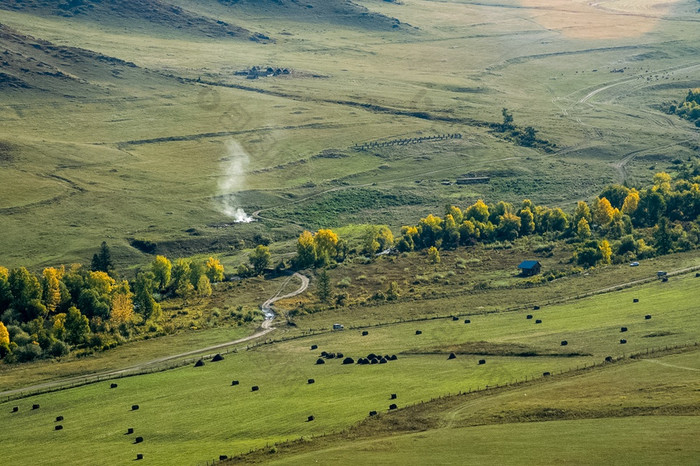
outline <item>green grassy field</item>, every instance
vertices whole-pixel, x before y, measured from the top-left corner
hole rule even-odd
[[[118,388],[110,390],[108,381],[0,404],[0,419],[8,428],[6,459],[11,463],[20,462],[30,454],[37,462],[91,464],[98,458],[110,458],[116,463],[125,462],[141,452],[155,464],[195,463],[224,454],[229,456],[278,442],[339,432],[366,418],[370,409],[385,413],[392,402],[401,408],[440,397],[523,380],[541,379],[544,371],[554,374],[552,381],[559,380],[559,373],[601,363],[606,356],[618,357],[650,348],[695,342],[699,330],[694,316],[697,279],[690,274],[663,284],[658,283],[533,311],[543,324],[525,318],[526,311],[472,316],[470,324],[448,319],[390,325],[371,329],[366,337],[357,331],[336,332],[267,345],[227,355],[225,361],[117,380]],[[339,359],[330,359],[320,366],[315,363],[320,351],[339,352],[356,359],[369,353],[397,355],[398,360],[370,366],[342,365]],[[620,370],[645,369],[637,374],[645,380],[651,380],[644,371],[669,371],[673,367],[643,362],[620,365]],[[690,403],[689,409],[696,409],[691,392],[669,390],[660,396]],[[54,418],[64,415],[63,431],[53,431]],[[577,395],[595,396],[595,389],[582,389]],[[686,366],[682,359],[669,359],[669,365]],[[135,436],[143,436],[144,444],[132,445]],[[518,408],[526,413],[536,409],[522,404]],[[454,416],[454,425],[471,422]],[[136,430],[133,436],[124,435],[129,426]],[[622,335],[629,341],[625,346],[618,343]],[[452,350],[458,355],[451,361],[447,357]],[[139,411],[130,411],[132,404],[140,404]],[[620,326],[628,326],[628,332],[620,334]],[[562,339],[568,339],[569,346],[559,346]],[[19,406],[19,413],[11,413],[11,406]],[[647,312],[654,316],[650,321],[643,318]],[[260,386],[260,391],[250,391],[253,385]],[[392,393],[398,394],[395,401],[389,400]],[[654,404],[659,397],[650,393]],[[33,403],[42,407],[31,411]],[[538,382],[544,388],[550,383]]]

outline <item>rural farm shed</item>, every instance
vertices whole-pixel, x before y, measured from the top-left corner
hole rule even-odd
[[[530,276],[535,275],[540,273],[541,269],[541,265],[539,261],[531,260],[522,261],[518,267],[522,276]]]

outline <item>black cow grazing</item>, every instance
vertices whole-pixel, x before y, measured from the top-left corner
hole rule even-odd
[[[35,410],[40,408],[40,405],[38,404],[33,404],[32,406],[32,410]]]
[[[259,389],[259,387],[257,386],[252,386],[251,389],[251,391],[258,391]]]
[[[376,359],[379,357],[376,354],[372,353],[370,353],[367,357],[367,359]]]
[[[322,356],[320,357],[326,357],[328,353],[326,351],[322,351],[320,355]]]
[[[15,413],[19,411],[19,407],[15,406],[14,408],[13,406],[12,412]]]
[[[470,324],[471,323],[470,319],[465,319],[464,323],[466,324]]]
[[[455,321],[459,320],[459,317],[455,316],[454,317],[453,315],[452,320]]]
[[[397,360],[398,359],[396,355],[392,355],[389,359],[393,361]]]
[[[141,453],[137,454],[136,459],[138,460],[142,460],[143,458],[143,454],[139,454]]]
[[[314,420],[316,418],[312,415],[310,416],[308,416],[307,421],[308,422],[310,422]]]
[[[620,332],[626,332],[628,331],[627,327],[621,327]]]
[[[484,359],[480,359],[478,362],[479,365],[482,365],[486,363],[486,360]]]
[[[607,356],[605,359],[606,362],[613,362],[613,360],[612,356]]]
[[[110,388],[113,389],[118,387],[119,386],[115,383],[111,383]]]
[[[540,306],[536,305],[533,307],[533,310],[539,310],[540,308]]]
[[[371,359],[370,362],[370,364],[378,364],[379,362],[379,360],[377,359]]]
[[[420,330],[416,330],[415,333],[417,335],[421,335],[422,333],[422,331]]]
[[[56,425],[55,428],[56,431],[64,429],[63,428],[63,426],[61,425]]]
[[[367,331],[362,331],[362,336],[367,336],[369,332]]]
[[[221,354],[217,354],[212,358],[212,362],[216,362],[224,360],[224,358]]]
[[[536,319],[535,324],[541,324],[542,322],[542,320],[540,319]]]
[[[397,405],[396,404],[392,404],[389,406],[389,410],[392,410],[397,409]]]
[[[314,384],[315,382],[315,380],[313,379],[308,379],[307,382],[309,384]]]
[[[377,415],[377,411],[370,411],[369,414],[369,416],[373,416]]]
[[[311,345],[310,349],[313,350],[317,349],[319,347],[316,345]]]
[[[337,359],[342,359],[344,357],[343,353],[337,353],[336,356]]]
[[[455,359],[456,357],[455,353],[450,353],[448,357],[448,360]]]
[[[57,416],[55,420],[55,422],[59,422],[64,420],[64,417],[62,416]]]
[[[129,435],[134,433],[134,429],[132,428],[128,428],[127,431],[126,435]]]
[[[391,394],[390,399],[394,400],[395,399],[397,398],[397,394]]]
[[[637,298],[633,298],[633,303],[638,303],[639,301],[639,299]]]
[[[316,365],[325,364],[325,360],[321,358],[317,359],[316,364],[318,364]]]
[[[543,372],[543,376],[549,376],[551,375],[550,372]]]
[[[526,318],[527,319],[529,320],[533,318],[533,315],[527,315]]]
[[[627,340],[625,339],[621,339],[620,342],[620,344],[626,344],[627,342]]]
[[[566,346],[568,345],[568,341],[564,340],[562,341],[561,342],[561,346]]]
[[[139,409],[139,405],[132,405],[131,410],[134,411]]]
[[[379,359],[379,363],[382,364],[386,364],[387,362],[387,360],[386,359],[382,357],[383,358]]]
[[[327,353],[325,357],[328,359],[332,359],[336,357],[335,353]]]
[[[653,317],[651,315],[645,315],[645,320],[649,320]]]
[[[239,381],[237,380],[233,380],[231,384],[232,386],[236,386],[239,385]]]
[[[700,272],[696,272],[695,276],[696,278],[700,277]]]
[[[143,441],[143,437],[139,437],[141,436],[137,437],[136,437],[134,441],[134,444],[142,443]]]
[[[350,357],[348,357],[344,359],[342,363],[344,365],[350,364],[354,364],[354,359]]]
[[[226,455],[219,455],[219,460],[222,461],[227,460],[228,458],[228,456]]]
[[[204,361],[202,359],[198,360],[195,364],[194,367],[200,367],[205,365]]]

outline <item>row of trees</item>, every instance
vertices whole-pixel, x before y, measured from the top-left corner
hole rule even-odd
[[[158,256],[131,282],[115,278],[108,247],[103,243],[99,254],[94,255],[90,270],[78,265],[45,268],[39,276],[22,267],[12,269],[0,268],[0,357],[12,361],[27,361],[43,355],[57,356],[66,355],[72,346],[84,346],[103,347],[106,341],[116,342],[115,338],[129,338],[135,325],[156,324],[163,318],[159,301],[167,297],[179,297],[186,301],[197,297],[201,299],[212,294],[212,283],[224,280],[224,269],[218,260],[211,258],[202,263],[186,259],[178,259],[173,263],[164,256]]]

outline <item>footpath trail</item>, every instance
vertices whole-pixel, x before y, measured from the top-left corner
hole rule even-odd
[[[293,273],[280,287],[276,294],[262,304],[261,309],[265,318],[259,330],[249,336],[215,345],[189,351],[164,357],[158,358],[120,369],[98,372],[86,375],[70,377],[7,391],[0,392],[0,397],[12,396],[24,392],[34,392],[46,390],[75,383],[84,383],[122,376],[132,373],[137,373],[156,365],[196,355],[202,355],[260,338],[274,330],[272,323],[276,316],[271,307],[275,302],[301,294],[308,288],[309,278],[298,273]],[[293,278],[298,278],[301,282],[300,287],[293,292],[279,296]]]

